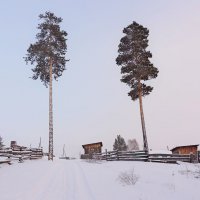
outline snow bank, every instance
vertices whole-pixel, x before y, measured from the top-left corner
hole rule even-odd
[[[16,163],[10,166],[6,165],[0,166],[0,199],[3,200],[120,200],[124,199],[127,200],[131,199],[138,200],[200,200],[200,190],[196,189],[200,187],[200,165],[198,164],[183,163],[175,164],[168,164],[141,162],[125,161],[114,161],[110,162],[102,161],[92,161],[88,162],[83,160],[63,160],[55,159],[53,162],[42,159],[43,160],[26,161],[23,163]],[[133,175],[138,178],[135,183],[127,185],[121,183],[119,177],[122,172],[130,172],[133,171]]]

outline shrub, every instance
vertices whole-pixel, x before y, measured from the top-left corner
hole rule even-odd
[[[119,180],[121,184],[126,185],[135,185],[139,178],[139,176],[138,176],[134,173],[134,169],[131,169],[133,170],[122,172],[120,173],[118,179]]]

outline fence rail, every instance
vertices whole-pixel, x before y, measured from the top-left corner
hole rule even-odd
[[[187,154],[183,155],[179,154],[159,154],[161,153],[155,154],[149,154],[148,152],[144,151],[105,151],[107,152],[99,153],[87,154],[81,155],[81,158],[84,159],[94,159],[112,161],[135,161],[152,162],[171,163],[177,163],[178,161],[187,162],[199,162],[199,158],[198,160],[195,155],[191,154]]]

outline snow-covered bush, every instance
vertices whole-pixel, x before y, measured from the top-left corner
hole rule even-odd
[[[121,184],[126,185],[135,185],[139,178],[139,176],[137,176],[134,172],[134,167],[133,169],[128,171],[122,172],[120,173],[118,179]]]

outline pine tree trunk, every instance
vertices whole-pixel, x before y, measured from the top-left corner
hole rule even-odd
[[[52,160],[53,162],[53,110],[52,95],[52,60],[50,57],[50,64],[49,77],[50,75],[49,84],[49,153],[48,160]]]
[[[140,109],[141,121],[143,136],[144,150],[148,152],[149,148],[148,150],[148,145],[146,131],[145,124],[144,115],[142,101],[142,89],[141,82],[139,79],[138,91],[139,101]]]

